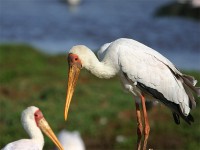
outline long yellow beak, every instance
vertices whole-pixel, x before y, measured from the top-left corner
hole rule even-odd
[[[38,123],[39,128],[50,138],[59,149],[60,150],[64,150],[64,149],[57,138],[54,133],[50,127],[48,123],[45,119],[46,118],[43,118],[39,120]]]
[[[81,67],[81,64],[79,63],[69,63],[68,81],[67,91],[66,100],[65,109],[64,116],[65,120],[67,120],[68,112],[71,100],[73,95],[77,80],[78,80],[79,75]]]

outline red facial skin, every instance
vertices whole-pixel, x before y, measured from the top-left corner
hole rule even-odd
[[[40,119],[41,120],[43,117],[44,119],[42,112],[38,109],[34,114],[35,120],[38,127],[38,123]]]
[[[81,62],[78,56],[78,55],[70,53],[68,56],[68,62],[71,66],[72,65],[76,63],[77,65],[77,63],[80,64],[81,64]]]

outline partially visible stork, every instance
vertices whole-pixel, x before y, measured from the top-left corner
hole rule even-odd
[[[57,136],[60,142],[65,150],[85,150],[85,147],[84,142],[81,137],[79,132],[77,131],[71,131],[63,130],[59,132]]]
[[[178,125],[180,122],[179,116],[189,124],[195,120],[193,118],[189,111],[196,106],[196,103],[192,92],[193,92],[200,96],[200,88],[195,87],[197,82],[194,77],[183,74],[166,58],[156,51],[134,40],[122,38],[106,44],[101,47],[98,53],[100,57],[100,62],[97,58],[93,52],[87,47],[83,45],[79,45],[72,47],[69,52],[68,59],[69,67],[67,92],[65,110],[64,116],[66,121],[70,103],[74,90],[81,68],[85,68],[91,72],[91,73],[100,78],[104,78],[108,79],[118,74],[125,89],[133,94],[134,98],[138,98],[139,96],[142,105],[144,121],[144,140],[143,149],[146,149],[147,141],[149,136],[150,128],[148,119],[147,114],[145,102],[145,97],[149,99],[154,99],[159,101],[171,109],[175,121]],[[137,149],[141,149],[141,140],[143,132],[143,128],[139,102],[135,101],[137,120],[137,135],[138,133]]]
[[[62,146],[51,129],[49,125],[45,119],[42,113],[38,108],[34,106],[30,106],[22,112],[21,119],[22,124],[24,128],[29,135],[31,139],[23,139],[16,141],[10,143],[5,146],[2,150],[42,150],[44,145],[44,138],[42,133],[41,130],[50,138],[59,149],[60,150],[64,150]]]

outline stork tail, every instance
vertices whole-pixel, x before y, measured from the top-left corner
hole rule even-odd
[[[176,124],[179,125],[180,123],[180,118],[178,114],[174,112],[173,113],[173,117]]]
[[[195,86],[197,82],[197,80],[195,80],[195,78],[191,76],[183,74],[183,76],[181,76],[183,80],[183,81],[191,90],[197,94],[197,96],[199,96],[200,98],[200,87],[195,87]]]
[[[190,125],[191,125],[191,122],[194,122],[194,119],[192,115],[190,114],[187,115],[189,116],[185,116],[181,113],[179,113],[173,112],[172,115],[173,113],[173,117],[176,124],[179,125],[180,123],[180,115],[183,119],[184,120]]]
[[[192,90],[196,95],[197,93],[198,98],[200,95],[200,87],[195,87],[195,86],[197,82],[193,76],[191,76],[183,74],[179,79],[181,79],[183,86],[190,100],[190,108],[192,108],[192,109],[196,107],[196,102],[194,97],[192,93]]]

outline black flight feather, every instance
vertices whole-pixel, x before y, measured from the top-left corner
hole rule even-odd
[[[181,110],[179,105],[166,99],[163,94],[158,91],[157,90],[147,86],[142,83],[138,82],[137,83],[137,87],[143,91],[144,91],[149,94],[153,97],[161,102],[173,110],[173,112],[177,115],[173,115],[176,120],[175,121],[176,123],[180,123],[180,119],[178,118],[179,116],[183,119],[189,124],[192,124],[190,123],[195,121],[194,120],[191,114],[190,114],[187,116],[184,115]]]

